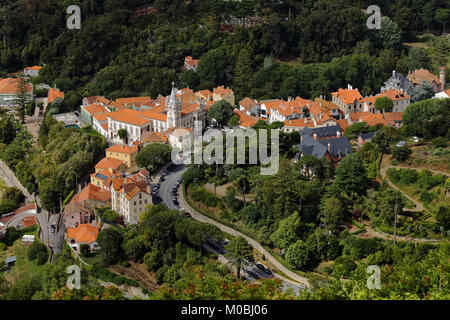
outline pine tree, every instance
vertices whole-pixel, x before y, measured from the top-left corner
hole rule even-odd
[[[237,93],[238,91],[238,96],[242,97],[248,94],[250,87],[251,75],[252,71],[251,64],[251,59],[249,51],[244,47],[239,53],[235,68],[234,77],[234,83]]]
[[[433,55],[435,60],[438,64],[439,67],[444,66],[446,66],[449,58],[450,46],[450,39],[446,36],[439,36],[441,37],[437,37],[433,46]]]
[[[19,107],[19,112],[22,123],[23,125],[25,122],[25,109],[29,96],[27,85],[27,84],[24,78],[19,78],[18,80],[18,84],[16,92],[17,100]]]

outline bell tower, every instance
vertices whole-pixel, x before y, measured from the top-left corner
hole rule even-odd
[[[170,95],[166,101],[167,121],[168,128],[177,127],[181,126],[181,100],[177,98],[176,93],[177,89],[174,87],[174,83],[172,83],[172,90]]]

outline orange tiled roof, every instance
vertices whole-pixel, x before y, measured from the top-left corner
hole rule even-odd
[[[106,149],[106,152],[112,152],[130,154],[137,153],[138,151],[138,147],[136,146],[131,147],[127,145],[120,144],[116,144]]]
[[[202,97],[206,100],[208,101],[212,99],[213,95],[213,93],[209,90],[205,89],[207,90],[202,90],[195,93],[196,96],[198,96],[198,95]]]
[[[19,80],[20,79],[14,78],[8,78],[0,80],[0,94],[16,94],[18,86]],[[28,83],[26,86],[28,93],[32,93],[32,86]]]
[[[87,102],[90,106],[90,104],[94,104],[98,103],[107,104],[111,102],[111,101],[107,99],[102,96],[93,96],[89,97],[86,97]]]
[[[28,217],[26,217],[21,220],[22,224],[24,228],[34,225],[36,225],[37,224],[36,217],[32,216]]]
[[[93,104],[84,106],[83,107],[88,113],[92,115],[95,114],[108,112],[108,111],[103,105],[99,104]]]
[[[111,193],[107,191],[100,188],[89,183],[81,192],[80,194],[79,194],[74,197],[77,202],[82,202],[88,200],[95,200],[103,202],[108,202],[111,198]]]
[[[144,114],[146,114],[150,111],[141,112],[136,110],[128,109],[123,109],[121,110],[109,113],[108,117],[116,121],[127,123],[135,125],[140,125],[138,126],[144,125],[150,122],[149,117],[144,117]]]
[[[355,101],[359,101],[358,102],[363,100],[363,98],[359,92],[358,89],[345,89],[339,88],[337,92],[330,93],[334,96],[341,100],[343,103],[348,104],[354,103]]]
[[[93,115],[93,119],[94,118],[100,122],[105,121],[107,121],[107,118],[109,114],[108,112],[104,112],[102,113],[101,113]]]
[[[213,94],[215,94],[223,96],[233,92],[233,90],[228,88],[222,87],[224,86],[220,86],[216,88],[215,88],[213,92]]]
[[[48,92],[48,104],[49,104],[58,98],[60,98],[64,99],[64,92],[61,91],[55,88],[50,88]]]
[[[26,67],[25,70],[34,70],[38,71],[42,69],[42,67],[40,66],[34,66],[30,67]]]
[[[167,137],[163,136],[161,133],[153,131],[147,131],[149,132],[144,132],[141,136],[141,140],[144,142],[165,142],[167,141]]]
[[[123,163],[122,161],[117,159],[111,158],[106,158],[106,157],[101,160],[95,165],[95,169],[107,169],[111,168],[115,170],[117,170]]]
[[[119,98],[115,100],[115,101],[120,104],[125,105],[125,104],[130,105],[134,104],[137,106],[144,105],[148,105],[150,106],[154,104],[154,100],[152,100],[150,96],[146,97],[139,97]]]
[[[424,80],[429,82],[431,84],[432,81],[435,81],[440,86],[441,82],[439,78],[428,71],[429,70],[423,69],[419,69],[413,71],[409,73],[407,77],[412,83],[416,85],[420,85]]]
[[[303,118],[299,119],[298,119],[283,121],[283,122],[285,125],[285,127],[315,127],[314,122],[311,120],[305,123],[305,119]]]
[[[76,228],[67,228],[67,238],[69,239],[73,239],[78,243],[82,242],[83,243],[89,244],[97,240],[98,232],[99,234],[99,229],[97,226],[90,224],[81,224]]]
[[[343,133],[344,131],[345,133],[345,129],[350,126],[350,125],[346,119],[339,119],[341,120],[336,120],[336,121],[340,127]]]
[[[383,115],[385,120],[388,121],[402,121],[403,112],[385,112]]]

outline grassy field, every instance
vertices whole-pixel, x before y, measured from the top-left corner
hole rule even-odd
[[[4,276],[7,281],[11,283],[15,283],[18,279],[30,279],[38,275],[42,272],[42,267],[37,265],[36,261],[30,261],[27,256],[28,252],[29,246],[22,245],[21,237],[15,241],[13,245],[9,247],[4,251],[0,252],[0,260],[3,264],[4,259],[15,255],[17,259],[15,265],[11,267],[8,271],[4,272]],[[35,227],[33,232],[27,232],[27,234],[35,235],[37,241],[38,241],[37,230]]]

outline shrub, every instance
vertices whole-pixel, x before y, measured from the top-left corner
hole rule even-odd
[[[197,202],[200,202],[204,204],[209,207],[215,207],[217,204],[217,197],[215,196],[204,188],[200,186],[196,187],[192,187],[190,191],[190,194],[193,200]]]
[[[356,264],[350,257],[346,256],[341,256],[336,259],[333,265],[333,275],[340,277],[345,276],[343,277],[348,277],[352,271],[356,269],[357,265]]]
[[[392,155],[394,158],[395,159],[401,162],[405,162],[408,159],[412,152],[407,145],[405,145],[401,147],[394,147],[392,151]]]
[[[158,285],[162,284],[164,281],[164,277],[165,273],[169,270],[169,266],[165,265],[160,268],[159,268],[155,274],[155,277]]]
[[[1,242],[0,243],[0,251],[5,251],[7,246],[5,246],[7,245]]]
[[[428,191],[423,191],[420,196],[420,199],[419,199],[421,202],[428,203],[432,202],[434,198],[434,194],[432,193],[426,192]]]
[[[447,139],[446,139],[443,137],[437,137],[432,140],[432,143],[435,147],[439,147],[443,148],[447,147]]]
[[[27,256],[30,261],[37,259],[40,253],[44,253],[48,255],[47,250],[47,249],[44,244],[40,243],[42,242],[35,241],[29,248]]]
[[[155,250],[154,251],[146,253],[144,257],[144,263],[149,271],[156,270],[160,268],[162,264],[162,260],[159,251]]]

